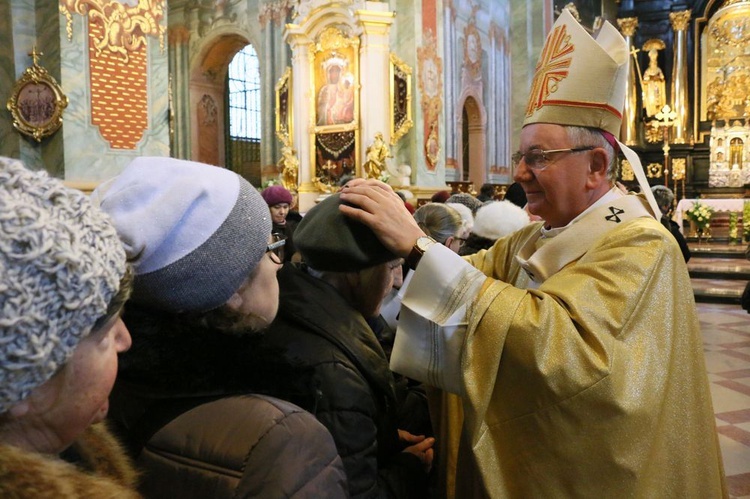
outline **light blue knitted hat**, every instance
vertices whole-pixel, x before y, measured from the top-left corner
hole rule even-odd
[[[119,176],[97,188],[92,195],[112,218],[136,275],[130,300],[170,312],[205,312],[221,306],[228,301],[250,275],[265,254],[272,225],[268,206],[256,189],[237,174],[221,167],[165,157],[141,157],[131,162]]]
[[[96,321],[106,315],[109,303],[117,293],[126,268],[125,253],[109,218],[92,204],[82,192],[65,187],[60,180],[49,177],[45,171],[32,172],[15,160],[0,157],[0,415],[28,396],[32,390],[51,378],[69,359],[79,342],[89,334]]]

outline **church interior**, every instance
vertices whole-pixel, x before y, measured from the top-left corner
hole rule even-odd
[[[21,159],[28,167],[45,170],[88,193],[139,156],[168,156],[211,164],[235,171],[259,189],[278,183],[295,193],[302,214],[321,198],[338,190],[344,177],[374,177],[410,194],[418,205],[442,189],[476,194],[482,184],[491,184],[499,200],[513,181],[511,158],[516,149],[537,59],[549,30],[562,9],[570,9],[593,34],[607,20],[619,29],[632,53],[620,141],[638,153],[650,185],[665,185],[675,193],[674,220],[679,223],[694,253],[689,267],[701,316],[720,441],[732,497],[750,497],[750,316],[739,308],[741,293],[750,277],[745,251],[750,234],[750,202],[746,201],[750,179],[750,0],[391,0],[7,0],[0,3],[0,155]],[[629,190],[639,188],[631,166],[623,157],[618,178]]]

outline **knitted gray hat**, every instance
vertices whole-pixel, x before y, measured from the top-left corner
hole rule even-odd
[[[354,272],[396,259],[397,257],[387,250],[368,227],[343,215],[338,208],[341,203],[338,192],[326,198],[308,212],[294,231],[294,242],[304,261],[315,270],[337,272]]]
[[[234,172],[215,166],[164,157],[145,157],[136,159],[128,165],[121,175],[97,188],[94,194],[104,210],[110,214],[134,268],[135,276],[131,300],[170,312],[205,312],[220,306],[230,299],[264,256],[271,231],[271,221],[268,207],[256,189]]]
[[[4,413],[51,377],[69,359],[79,342],[89,334],[96,321],[106,314],[109,303],[117,293],[126,268],[125,253],[109,218],[93,206],[88,198],[81,192],[65,187],[60,180],[49,177],[46,172],[32,172],[15,160],[0,157],[0,311],[0,413]]]
[[[483,202],[479,200],[475,197],[469,194],[465,193],[457,193],[450,196],[446,201],[446,203],[451,203],[462,204],[466,206],[471,210],[473,215],[475,215],[478,209],[483,206]]]

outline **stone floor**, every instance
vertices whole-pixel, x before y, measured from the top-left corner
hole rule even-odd
[[[750,315],[740,307],[740,296],[750,278],[750,262],[744,256],[745,245],[733,245],[718,243],[702,244],[692,241],[690,245],[693,256],[688,264],[703,337],[706,365],[712,394],[718,434],[722,452],[729,491],[732,498],[750,498]]]
[[[702,330],[707,369],[710,383],[718,432],[730,496],[734,498],[750,498],[750,315],[737,305],[714,303],[698,303],[697,308]]]

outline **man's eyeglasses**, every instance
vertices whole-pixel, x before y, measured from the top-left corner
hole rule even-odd
[[[459,248],[463,247],[466,242],[466,240],[468,239],[456,236],[455,235],[454,240],[458,241],[458,246]]]
[[[522,159],[528,168],[537,171],[544,170],[550,163],[550,155],[562,153],[574,153],[593,150],[597,146],[583,146],[583,147],[560,149],[547,150],[535,149],[530,149],[525,153],[517,152],[513,154],[512,158],[513,168],[517,167],[520,163]]]
[[[284,247],[286,239],[282,236],[278,234],[272,234],[272,240],[273,242],[267,245],[266,253],[270,253],[270,257],[274,263],[278,264],[282,264],[284,260]]]

